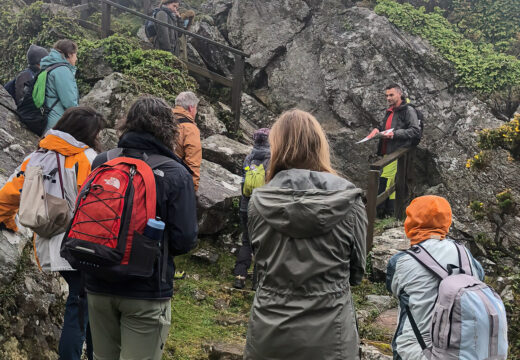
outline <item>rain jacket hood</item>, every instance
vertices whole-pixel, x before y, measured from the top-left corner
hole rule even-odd
[[[70,156],[75,155],[84,151],[88,146],[81,142],[77,140],[69,134],[58,130],[51,129],[47,132],[45,137],[38,143],[40,147],[48,150],[52,150],[61,154],[65,156]]]
[[[63,56],[63,55],[56,50],[52,48],[49,54],[49,55],[41,59],[40,65],[42,70],[43,70],[52,65],[60,63],[64,63],[75,75],[76,69],[76,67],[71,65]]]
[[[410,239],[411,245],[415,245],[423,241],[430,239],[435,239],[440,240],[445,239],[446,235],[449,231],[452,220],[452,213],[451,208],[447,200],[438,196],[429,195],[419,197],[413,200],[406,210],[407,217],[404,224],[406,235]]]
[[[285,235],[295,238],[307,238],[321,235],[329,232],[341,221],[345,218],[352,205],[361,194],[361,190],[356,188],[350,183],[332,174],[299,169],[292,169],[279,172],[267,186],[255,190],[255,204],[259,212],[266,222],[275,229]]]

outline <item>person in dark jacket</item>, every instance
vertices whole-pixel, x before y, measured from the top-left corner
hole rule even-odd
[[[40,68],[40,63],[41,59],[48,55],[48,51],[45,48],[32,44],[29,48],[27,53],[28,67],[17,75],[14,80],[15,100],[16,104],[19,105],[23,99],[25,83],[33,79],[35,75],[39,72]]]
[[[242,192],[239,215],[243,233],[242,234],[242,245],[238,254],[234,270],[235,280],[234,287],[242,290],[245,286],[245,281],[252,259],[252,250],[247,229],[247,210],[250,197],[246,196]],[[267,169],[270,157],[270,151],[268,139],[269,132],[269,128],[263,128],[256,131],[253,135],[254,144],[253,149],[250,154],[248,154],[243,163],[243,178],[242,187],[245,179],[246,168],[250,168],[252,165],[257,166],[262,165],[264,169]]]
[[[396,84],[391,84],[385,88],[385,95],[388,106],[385,116],[379,127],[372,130],[372,133],[378,133],[387,130],[394,129],[383,136],[382,134],[378,146],[378,155],[385,156],[403,147],[411,147],[414,141],[419,139],[421,135],[421,131],[417,114],[414,108],[405,102],[402,89]],[[387,165],[382,172],[379,183],[379,194],[384,192],[394,184],[397,170],[397,160]],[[393,192],[387,200],[378,207],[378,215],[381,217],[394,214],[395,192]]]
[[[196,212],[196,199],[191,175],[173,151],[178,130],[170,107],[164,100],[148,96],[139,98],[131,107],[121,128],[122,132],[118,145],[126,156],[143,158],[145,154],[159,154],[175,160],[160,166],[154,170],[157,196],[157,212],[166,225],[163,241],[168,241],[168,245],[161,245],[161,249],[168,249],[168,259],[165,282],[157,268],[150,278],[130,280],[113,283],[90,275],[86,276],[89,314],[95,359],[144,359],[159,360],[169,333],[171,318],[171,299],[173,292],[174,256],[186,253],[196,246],[198,228]],[[94,167],[107,161],[107,153],[102,153],[94,160]]]
[[[310,114],[300,110],[291,110],[281,115],[271,129],[269,136],[271,155],[267,177],[268,183],[254,191],[248,206],[248,227],[258,272],[258,285],[252,307],[248,328],[244,360],[268,359],[273,360],[350,360],[359,359],[359,342],[350,287],[361,282],[365,269],[367,215],[362,200],[362,190],[337,175],[331,166],[328,142],[318,121]]]
[[[154,41],[154,47],[157,49],[175,53],[178,36],[177,32],[173,29],[163,26],[157,24],[156,29],[156,35]],[[180,0],[162,0],[160,8],[156,15],[156,19],[174,26],[179,26],[180,15],[178,10],[180,4]]]

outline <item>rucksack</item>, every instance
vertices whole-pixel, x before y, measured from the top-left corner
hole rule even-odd
[[[15,89],[16,78],[14,78],[8,82],[4,85],[5,90],[10,94],[13,99],[16,99],[16,87]]]
[[[438,296],[434,306],[430,330],[432,343],[431,347],[427,347],[408,306],[405,307],[411,325],[417,339],[426,357],[431,360],[448,360],[452,359],[477,360],[505,360],[507,356],[507,320],[504,305],[498,294],[489,286],[472,276],[472,271],[468,254],[462,245],[455,243],[459,256],[459,262],[458,266],[450,264],[446,270],[419,244],[406,251],[424,267],[440,279],[438,290]],[[456,268],[460,269],[458,273],[452,272]]]
[[[156,185],[153,170],[164,164],[175,160],[159,155],[143,155],[143,159],[126,157],[122,149],[114,149],[107,153],[107,161],[95,169],[87,178],[78,196],[72,221],[63,239],[60,253],[70,264],[74,268],[109,281],[117,281],[132,278],[147,278],[152,277],[156,263],[160,267],[161,243],[163,243],[163,280],[165,277],[165,271],[168,241],[158,241],[150,239],[143,235],[148,219],[156,219]]]
[[[41,137],[47,125],[47,119],[50,112],[56,105],[60,99],[56,99],[54,103],[48,108],[45,104],[45,100],[48,74],[55,69],[61,66],[65,66],[65,63],[57,63],[37,73],[32,80],[27,82],[23,99],[16,109],[21,122],[25,124],[28,128],[31,131]]]
[[[254,189],[263,186],[265,183],[265,170],[263,164],[257,165],[252,164],[245,168],[245,176],[243,188],[243,195],[249,198],[252,194]]]
[[[150,20],[146,20],[145,23],[145,33],[150,42],[153,42],[157,34],[157,32],[156,23]],[[165,11],[168,15],[174,22],[175,24],[175,20],[172,17],[171,13],[163,8],[157,8],[153,10],[152,17],[155,19],[158,12],[161,11]]]
[[[58,153],[50,150],[40,149],[32,154],[24,172],[24,183],[22,188],[19,208],[18,213],[20,223],[29,228],[42,237],[49,238],[57,234],[64,232],[69,224],[70,218],[70,212],[67,200],[65,198],[62,169],[62,162]]]
[[[413,105],[411,104],[407,104],[410,106],[416,111],[417,116],[419,124],[420,130],[420,135],[419,137],[412,140],[411,145],[413,146],[417,146],[420,142],[423,136],[424,120],[424,114]]]

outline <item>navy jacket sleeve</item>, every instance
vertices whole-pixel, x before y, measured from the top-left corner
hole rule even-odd
[[[168,204],[168,219],[167,223],[169,234],[169,251],[172,256],[185,254],[196,246],[198,229],[195,192],[191,175],[183,168],[177,170],[177,175],[172,180],[170,192],[167,200]]]

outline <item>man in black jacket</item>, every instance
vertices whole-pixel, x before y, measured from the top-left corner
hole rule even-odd
[[[378,155],[385,156],[403,147],[411,147],[414,141],[420,138],[421,131],[416,111],[413,107],[409,105],[405,102],[402,90],[400,86],[396,84],[391,84],[385,88],[385,94],[388,106],[385,116],[379,127],[372,131],[376,133],[391,129],[393,130],[381,136],[378,146]],[[397,161],[393,161],[384,168],[380,178],[379,187],[379,193],[383,192],[394,184],[397,170]],[[378,207],[378,214],[381,218],[386,215],[393,215],[394,211],[395,193],[394,191],[387,200]]]
[[[163,259],[167,248],[167,264],[165,274],[156,267],[151,277],[134,279],[116,282],[107,282],[101,277],[86,275],[86,288],[88,292],[89,317],[94,349],[94,359],[143,359],[160,360],[169,331],[171,318],[170,300],[173,295],[174,256],[184,254],[196,246],[198,227],[197,222],[195,193],[191,174],[173,152],[178,129],[170,107],[164,100],[148,96],[140,98],[133,104],[122,127],[123,133],[117,146],[123,149],[124,156],[139,157],[146,155],[158,154],[173,159],[154,170],[157,201],[157,212],[165,224],[165,235],[162,239],[161,250]],[[94,161],[94,166],[103,163],[107,160],[107,153],[102,153]]]

